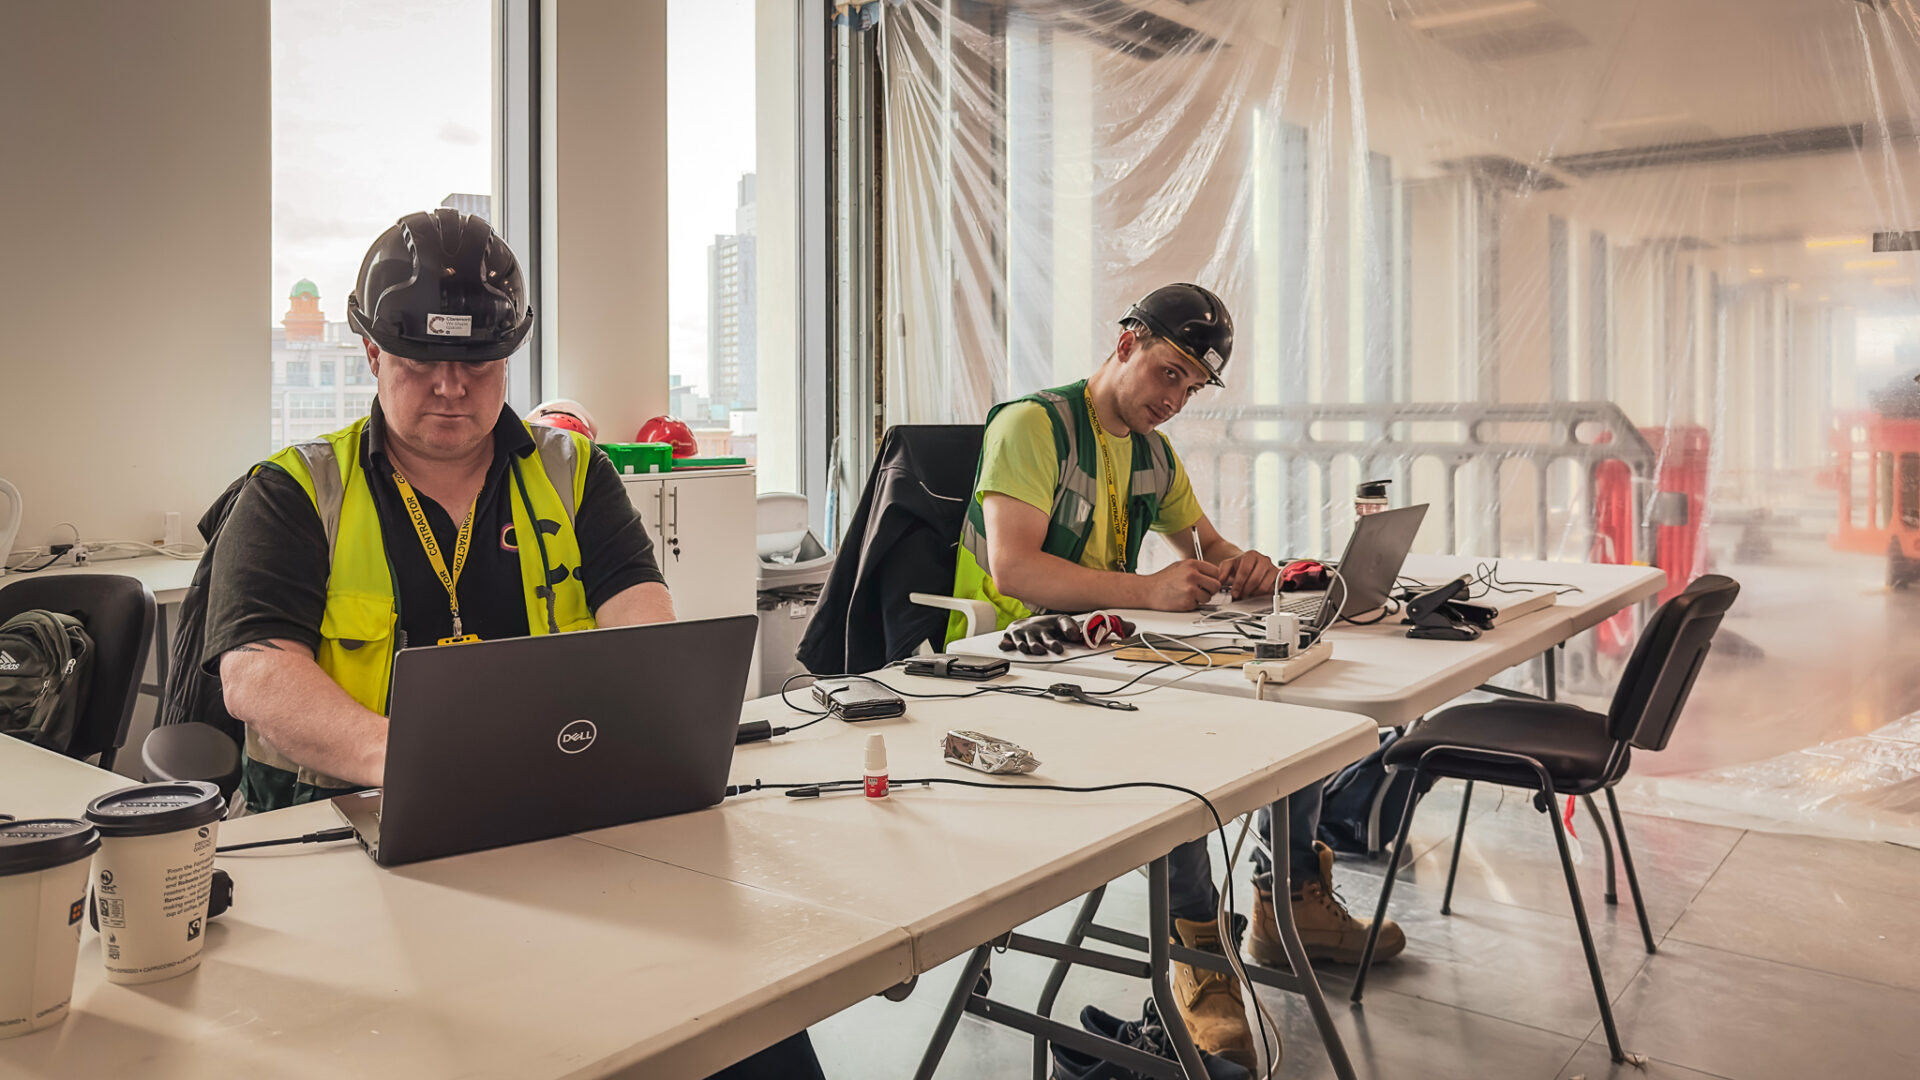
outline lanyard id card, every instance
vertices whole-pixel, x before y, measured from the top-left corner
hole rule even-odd
[[[481,641],[477,634],[464,633],[457,591],[457,583],[470,549],[476,505],[471,505],[458,533],[451,569],[446,564],[413,488],[399,471],[395,470],[392,475],[430,563],[448,595],[452,622],[452,635],[438,640],[437,645],[461,644]]]

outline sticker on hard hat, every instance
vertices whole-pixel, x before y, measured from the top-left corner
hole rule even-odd
[[[471,315],[428,314],[426,324],[428,334],[438,336],[461,337],[471,337]]]

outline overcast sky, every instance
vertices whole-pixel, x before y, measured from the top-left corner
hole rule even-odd
[[[491,0],[273,0],[274,241],[272,279],[266,291],[269,325],[278,325],[294,282],[304,277],[316,282],[327,319],[342,320],[354,276],[370,241],[403,214],[437,205],[449,192],[491,192]],[[707,246],[715,233],[733,231],[736,180],[754,167],[753,0],[671,0],[669,10],[670,368],[694,384],[705,380]]]

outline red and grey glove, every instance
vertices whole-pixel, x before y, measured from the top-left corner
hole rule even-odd
[[[1096,648],[1123,641],[1134,634],[1136,627],[1118,616],[1107,612],[1096,612],[1087,617],[1084,635],[1086,645]]]

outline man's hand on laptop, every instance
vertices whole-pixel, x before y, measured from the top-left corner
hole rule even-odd
[[[1251,596],[1271,593],[1280,571],[1273,561],[1256,551],[1249,550],[1223,561],[1218,568],[1221,583],[1236,600]]]
[[[1190,560],[1179,561],[1148,577],[1149,589],[1146,607],[1156,610],[1171,611],[1191,611],[1211,599],[1222,586],[1221,570],[1205,560]]]

